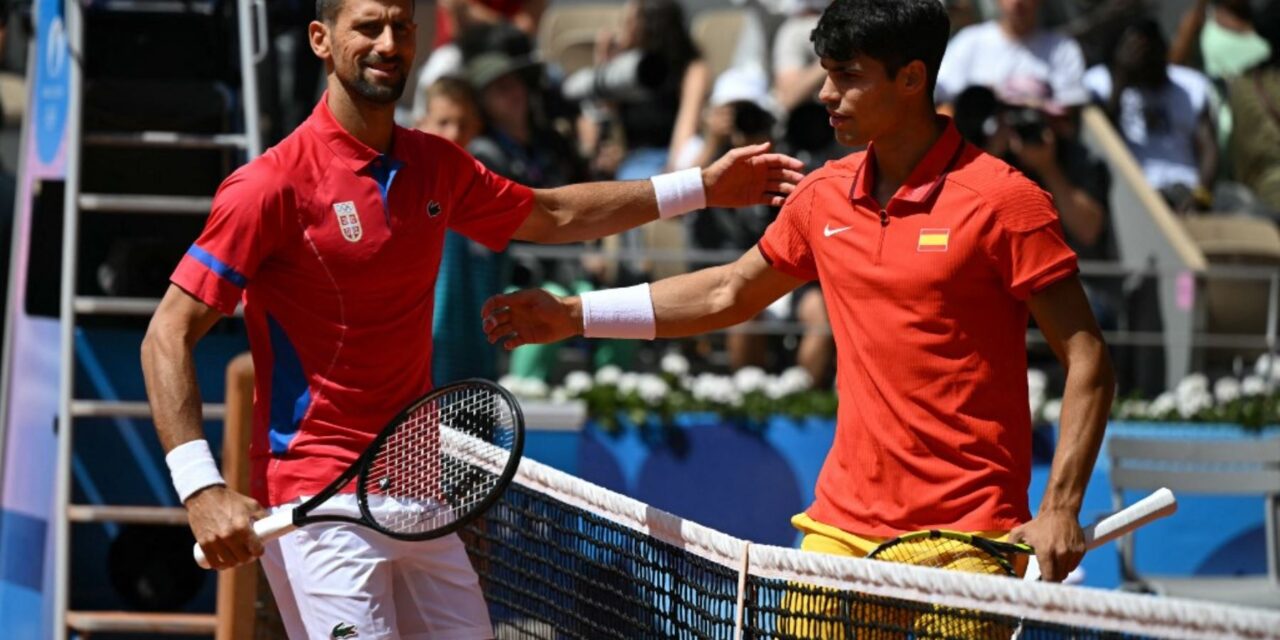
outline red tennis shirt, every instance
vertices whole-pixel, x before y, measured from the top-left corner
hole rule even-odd
[[[799,278],[820,280],[837,346],[839,404],[836,437],[819,477],[809,517],[855,534],[886,537],[910,530],[946,528],[970,531],[1007,530],[1030,519],[1027,497],[1031,456],[1025,344],[1028,296],[1077,271],[1076,255],[1066,246],[1051,199],[1031,181],[999,160],[963,142],[949,119],[944,132],[889,202],[882,207],[874,198],[874,146],[829,164],[804,179],[758,245],[772,267]]]
[[[501,250],[532,210],[533,191],[492,173],[454,144],[426,133],[396,127],[391,151],[383,156],[348,134],[328,111],[326,94],[307,121],[274,148],[229,176],[218,189],[206,227],[174,272],[171,282],[206,304],[230,315],[242,298],[255,369],[254,432],[251,448],[253,496],[270,507],[320,491],[358,456],[387,421],[431,386],[431,333],[435,286],[445,229],[450,228],[494,250]]]

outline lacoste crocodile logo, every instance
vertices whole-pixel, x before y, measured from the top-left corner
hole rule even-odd
[[[334,640],[338,640],[358,637],[358,631],[354,625],[346,623],[339,623],[331,630],[331,638]]]

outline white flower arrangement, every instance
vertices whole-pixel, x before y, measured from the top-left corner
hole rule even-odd
[[[610,364],[591,374],[580,370],[568,373],[559,387],[550,387],[543,381],[505,376],[498,382],[520,398],[557,401],[581,400],[587,403],[588,413],[607,429],[618,425],[621,415],[639,425],[657,420],[667,424],[678,413],[707,412],[758,423],[774,414],[827,417],[835,416],[837,401],[832,389],[813,389],[813,380],[803,368],[792,367],[775,376],[755,367],[744,367],[730,376],[709,373],[689,374],[689,361],[677,353],[669,353],[660,360],[661,374],[625,372]],[[1116,420],[1232,423],[1252,427],[1280,423],[1280,358],[1274,363],[1265,355],[1255,364],[1254,373],[1241,379],[1225,377],[1212,381],[1203,374],[1190,374],[1174,388],[1149,401],[1133,397],[1115,399],[1111,417]],[[1034,424],[1056,423],[1061,418],[1062,400],[1048,395],[1048,376],[1032,368],[1027,375],[1029,409]]]
[[[624,372],[616,366],[604,366],[593,374],[576,370],[566,375],[561,385],[550,389],[544,383],[505,376],[499,382],[519,397],[531,399],[549,398],[553,401],[584,400],[588,406],[588,413],[606,428],[616,427],[622,415],[638,425],[656,419],[668,421],[679,412],[712,412],[732,418],[742,418],[758,422],[772,414],[834,416],[836,404],[833,390],[814,390],[812,377],[803,368],[793,367],[775,376],[755,367],[743,368],[731,376],[705,373],[689,376],[689,361],[679,354],[668,354],[661,361],[662,374]]]
[[[1141,421],[1165,421],[1237,424],[1253,428],[1280,423],[1280,357],[1273,362],[1269,355],[1263,355],[1255,364],[1252,374],[1240,379],[1228,376],[1212,381],[1202,373],[1188,375],[1173,388],[1148,401],[1138,398],[1118,398],[1113,404],[1111,417],[1118,420]],[[1033,418],[1037,423],[1056,422],[1060,416],[1061,401],[1047,399],[1044,389],[1046,379],[1043,373],[1031,369],[1028,374],[1029,399]]]

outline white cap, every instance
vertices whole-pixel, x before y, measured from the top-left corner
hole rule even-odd
[[[727,69],[717,77],[709,102],[711,106],[716,107],[735,102],[750,102],[771,113],[775,112],[776,106],[769,90],[769,82],[763,70],[755,65],[745,65]]]

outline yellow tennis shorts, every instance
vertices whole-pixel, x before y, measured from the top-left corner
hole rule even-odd
[[[982,639],[1009,638],[1015,627],[996,622],[977,620],[972,612],[920,603],[916,605],[875,596],[839,597],[832,591],[796,584],[784,597],[781,607],[784,612],[778,620],[779,630],[791,637],[819,640],[838,638],[856,638],[860,640],[874,640],[905,637],[909,634],[925,634]],[[801,550],[838,556],[864,558],[889,538],[857,535],[817,521],[802,513],[792,517],[791,524],[804,534]],[[963,557],[942,567],[949,570],[980,571],[976,566],[967,566],[972,559]],[[995,540],[1006,541],[1009,531],[982,531],[969,533]],[[1018,563],[1017,572],[1021,576],[1026,569],[1024,561]]]

